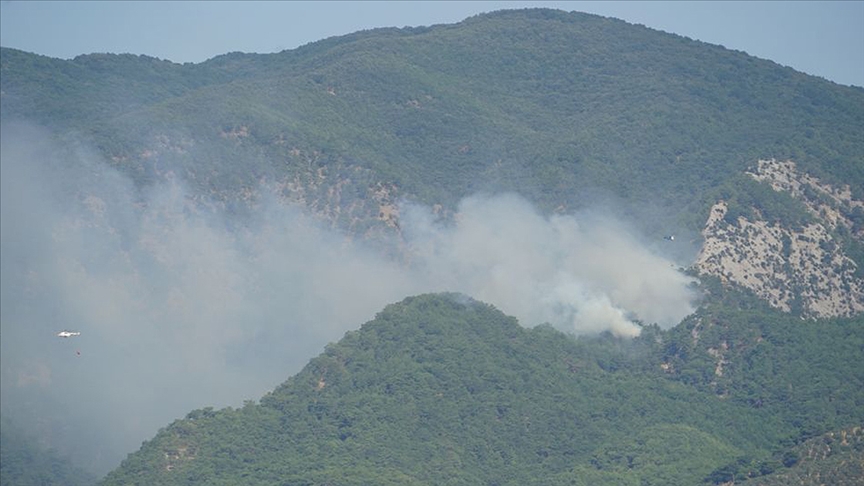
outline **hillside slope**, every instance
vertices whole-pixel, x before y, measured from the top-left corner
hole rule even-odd
[[[94,143],[106,158],[144,182],[170,171],[191,180],[204,191],[227,191],[225,197],[256,186],[262,179],[296,187],[307,204],[340,206],[339,216],[349,212],[357,197],[365,199],[377,184],[391,185],[396,193],[451,207],[462,197],[477,191],[516,190],[548,209],[577,207],[598,190],[623,200],[632,212],[647,202],[666,225],[683,224],[697,232],[709,209],[711,193],[760,158],[794,159],[804,170],[831,183],[846,182],[857,194],[864,185],[860,156],[863,152],[864,90],[836,85],[738,52],[610,19],[585,14],[536,9],[478,15],[457,24],[411,29],[379,29],[329,39],[278,54],[262,55],[227,54],[200,64],[179,65],[143,56],[85,55],[66,62],[7,49],[1,51],[3,120],[26,119]],[[356,217],[376,218],[378,208],[356,210]],[[339,188],[329,197],[315,187]]]
[[[864,446],[862,442],[863,433],[861,427],[853,427],[815,437],[804,442],[786,455],[785,462],[793,466],[788,470],[758,478],[746,484],[754,486],[777,486],[793,484],[804,486],[816,486],[828,484],[835,486],[852,486],[859,485],[864,477]]]
[[[178,214],[230,214],[229,230],[237,230],[275,194],[282,206],[298,206],[355,240],[389,243],[384,253],[406,263],[407,206],[419,201],[445,223],[459,220],[460,200],[475,194],[519,193],[547,216],[601,207],[652,249],[660,248],[702,280],[703,307],[669,332],[647,326],[633,343],[605,336],[574,341],[542,326],[528,331],[483,306],[424,297],[391,308],[365,330],[348,336],[259,403],[238,409],[198,410],[164,430],[107,479],[105,484],[178,484],[212,477],[214,482],[274,484],[286,477],[305,481],[423,483],[444,472],[458,485],[487,481],[525,485],[533,476],[568,483],[627,484],[645,476],[659,484],[691,484],[772,469],[799,441],[862,424],[861,322],[864,305],[864,89],[840,86],[746,54],[598,16],[541,9],[487,13],[450,25],[359,32],[268,55],[229,53],[198,64],[176,64],[146,56],[92,54],[65,61],[0,47],[0,112],[5,146],[33,123],[54,137],[32,154],[49,159],[60,176],[58,187],[96,219],[146,209],[152,188],[176,189]],[[278,314],[203,312],[209,306],[148,278],[149,252],[141,262],[124,259],[130,248],[163,240],[139,239],[105,225],[130,282],[142,282],[128,296],[170,293],[151,307],[193,309],[181,317],[202,323],[185,337],[192,342],[211,331],[217,313],[230,329],[213,348],[262,324],[287,326],[297,309],[273,306]],[[4,239],[4,253],[20,272],[4,264],[4,287],[27,293],[41,282],[56,299],[55,280],[9,248],[42,248],[53,257],[60,232],[46,223],[35,237]],[[94,301],[126,282],[107,270],[95,228],[69,221],[90,260],[68,264],[75,276],[91,278]],[[189,238],[185,254],[165,245],[165,268],[186,270],[191,296],[202,278],[221,291],[224,281],[198,269],[231,256],[217,251],[195,260],[202,246]],[[163,350],[176,322],[159,314],[159,325],[137,326],[149,313],[123,320],[120,304],[104,329],[146,327],[154,349]],[[247,292],[281,302],[285,279],[256,288],[237,278],[215,297],[230,305]],[[310,259],[292,253],[285,241],[263,239],[267,251],[287,261]],[[4,344],[16,347],[5,327],[31,322],[50,327],[52,319],[10,320],[4,307]],[[101,169],[107,164],[135,182],[114,187]],[[45,313],[78,310],[79,299],[39,306]],[[57,167],[81,158],[94,163],[71,175]],[[295,219],[276,219],[274,227],[298,233]],[[21,228],[40,215],[20,206]],[[255,343],[243,341],[235,358],[244,361]],[[115,191],[130,207],[106,207]],[[705,451],[696,462],[683,459],[682,450]],[[161,236],[165,217],[153,219],[153,234]],[[444,314],[425,318],[423,302]],[[319,279],[289,266],[305,283]],[[386,316],[412,325],[387,327]],[[295,299],[318,294],[300,286]],[[194,233],[209,242],[222,232]],[[489,363],[469,360],[488,351]],[[662,453],[658,439],[676,446]],[[259,300],[239,302],[257,311]],[[290,372],[271,365],[281,380]],[[78,290],[81,280],[62,282]]]
[[[785,214],[777,214],[777,206],[770,206],[751,200],[745,202],[720,200],[715,203],[703,231],[704,242],[694,265],[700,273],[716,276],[727,282],[746,288],[781,310],[812,318],[849,317],[861,314],[864,309],[864,210],[864,202],[852,196],[850,185],[831,186],[808,174],[799,172],[793,161],[772,160],[759,160],[749,176],[772,188],[760,190],[777,192],[776,199],[788,198],[780,207]]]
[[[329,348],[302,371],[256,405],[235,411],[194,412],[185,420],[171,425],[104,482],[118,485],[137,475],[145,482],[183,483],[195,473],[210,481],[225,481],[255,471],[246,481],[264,484],[277,479],[291,483],[386,484],[486,484],[490,481],[515,484],[565,471],[578,459],[585,460],[604,439],[615,437],[613,423],[635,421],[646,426],[673,420],[666,415],[688,400],[686,389],[672,387],[664,394],[649,391],[660,383],[640,384],[621,375],[629,386],[621,386],[577,353],[571,341],[546,329],[528,331],[490,307],[456,296],[420,296],[386,308],[376,319]],[[685,425],[701,414],[680,417],[681,433],[704,443],[726,460],[734,456],[732,446]],[[234,428],[248,432],[231,440],[219,433]],[[162,453],[167,445],[185,453]],[[215,471],[216,460],[226,475]]]
[[[302,370],[256,404],[251,402],[239,409],[197,410],[160,431],[100,484],[305,484],[635,484],[694,485],[720,477],[734,464],[744,472],[749,464],[761,464],[762,473],[804,429],[849,426],[864,418],[850,404],[862,401],[860,370],[844,370],[829,366],[811,371],[809,377],[749,375],[746,366],[729,356],[739,389],[721,395],[690,380],[702,361],[681,355],[687,344],[654,330],[633,342],[609,337],[577,340],[544,326],[528,330],[490,306],[457,294],[414,296],[384,309],[376,318],[329,347]],[[795,368],[803,361],[794,354],[801,344],[795,337],[772,335],[785,329],[766,320],[758,359]],[[786,388],[786,379],[804,387],[786,398],[799,405],[787,410],[771,394]],[[861,348],[850,342],[850,347],[835,350],[839,359],[853,361],[861,357]],[[846,393],[837,404],[838,414],[811,401]],[[828,329],[819,340],[823,345],[837,345],[836,331]],[[764,405],[754,406],[743,390],[763,397]],[[842,328],[861,344],[861,327]],[[663,354],[674,361],[675,372],[660,366]],[[753,353],[741,343],[730,344],[743,357]],[[824,413],[801,422],[801,415],[821,409]],[[837,388],[836,378],[852,381]],[[802,383],[812,377],[825,384]],[[774,351],[783,341],[788,350]]]
[[[323,40],[289,51],[267,55],[227,54],[199,64],[176,64],[144,56],[93,54],[64,61],[4,48],[0,57],[0,103],[3,122],[26,121],[46,126],[75,150],[82,142],[143,186],[178,177],[194,188],[194,198],[213,198],[228,208],[249,205],[261,197],[261,185],[352,234],[371,236],[399,232],[400,202],[411,199],[452,212],[460,199],[478,192],[516,191],[546,211],[567,212],[593,205],[612,207],[651,238],[674,234],[701,249],[697,269],[751,289],[781,308],[811,317],[846,316],[861,313],[864,263],[860,231],[864,181],[864,89],[840,86],[742,53],[598,16],[539,9],[482,14],[456,24],[423,28],[379,29]],[[792,165],[810,192],[792,191],[786,198],[770,195],[768,184],[780,191],[782,184],[763,169],[770,159]],[[733,205],[725,221],[759,212],[733,231],[714,224],[723,204]],[[782,240],[811,241],[787,259]],[[844,191],[845,202],[818,187]],[[691,258],[697,253],[688,246],[675,251]],[[760,228],[757,219],[785,229]],[[758,255],[755,261],[741,265],[733,262]],[[848,224],[837,226],[837,210]],[[803,196],[811,202],[792,204]]]

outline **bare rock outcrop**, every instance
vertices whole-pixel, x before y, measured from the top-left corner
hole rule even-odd
[[[841,225],[855,238],[860,238],[862,229],[854,216],[864,204],[853,198],[849,187],[837,189],[797,170],[793,162],[760,161],[752,177],[767,182],[777,191],[786,191],[803,201],[814,217],[814,222],[799,228],[791,228],[759,219],[751,220],[742,216],[728,222],[726,202],[720,201],[713,206],[703,230],[704,243],[694,265],[700,273],[718,276],[723,280],[749,289],[775,307],[787,311],[800,311],[803,316],[819,318],[852,316],[864,312],[864,282],[856,276],[857,265],[845,253],[832,234]]]

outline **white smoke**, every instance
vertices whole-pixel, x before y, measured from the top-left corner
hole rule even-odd
[[[170,180],[140,193],[127,179],[87,152],[70,155],[55,148],[46,134],[29,129],[3,127],[1,165],[2,259],[0,263],[2,412],[38,433],[46,444],[74,455],[80,466],[104,474],[165,424],[198,407],[235,405],[259,397],[296,372],[329,343],[368,320],[385,305],[424,291],[458,291],[492,304],[529,326],[545,322],[575,333],[609,331],[630,337],[640,332],[636,320],[670,327],[693,310],[689,281],[662,258],[646,250],[622,225],[589,213],[545,217],[516,195],[473,197],[462,202],[454,222],[438,221],[429,208],[403,204],[400,222],[409,262],[400,263],[324,227],[273,197],[264,197],[252,218],[241,222],[194,203],[180,182]],[[81,331],[81,336],[64,340],[54,336],[61,329]]]
[[[460,205],[454,225],[437,222],[427,209],[412,206],[406,210],[402,226],[415,257],[414,271],[436,288],[460,291],[493,304],[528,325],[549,322],[566,331],[584,333],[608,330],[621,335],[637,335],[640,329],[635,320],[671,327],[692,311],[694,298],[689,279],[674,268],[671,262],[649,251],[619,223],[586,212],[574,215],[541,216],[528,202],[515,194],[467,197]]]

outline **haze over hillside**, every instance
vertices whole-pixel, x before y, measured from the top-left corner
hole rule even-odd
[[[223,211],[190,206],[181,183],[152,185],[139,200],[131,182],[95,159],[53,159],[45,151],[51,142],[24,130],[4,132],[2,195],[4,338],[4,382],[12,384],[3,404],[27,415],[46,405],[44,394],[77,420],[65,428],[86,427],[69,435],[102,433],[103,454],[130,449],[177,414],[206,405],[237,405],[272,388],[324,346],[387,304],[406,295],[428,291],[459,290],[497,303],[530,325],[549,322],[563,330],[580,333],[608,330],[628,337],[638,333],[635,318],[671,327],[692,311],[696,295],[669,261],[641,246],[637,237],[613,220],[589,214],[544,217],[517,195],[469,198],[459,207],[459,222],[449,226],[437,220],[429,208],[413,205],[403,208],[402,230],[405,262],[397,262],[320,224],[297,209],[271,200],[259,202],[249,218],[232,217]],[[53,336],[61,328],[81,331],[83,336],[66,341]]]
[[[793,316],[861,318],[864,89],[841,87],[740,53],[596,16],[540,10],[479,15],[458,24],[414,29],[379,29],[326,40],[274,55],[226,54],[204,63],[179,65],[142,56],[88,54],[66,62],[4,48],[0,57],[2,120],[2,391],[3,412],[92,472],[105,473],[163,425],[197,407],[238,405],[272,389],[323,349],[391,303],[420,292],[457,291],[496,306],[528,328],[546,322],[567,333],[636,336],[646,324],[671,329],[699,308],[701,295],[681,269],[701,258],[696,270],[750,290]],[[757,225],[781,244],[763,254],[752,236]],[[794,178],[766,175],[761,159],[794,168]],[[802,275],[797,264],[814,261],[805,280],[784,277],[782,288],[774,275]],[[81,339],[59,340],[53,334],[64,327],[82,331]],[[758,254],[752,269],[739,262]]]

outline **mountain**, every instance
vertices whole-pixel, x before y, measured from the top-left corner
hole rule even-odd
[[[364,31],[269,55],[230,53],[199,64],[177,64],[145,56],[94,54],[64,61],[4,48],[0,57],[2,119],[34,122],[52,129],[60,138],[95,147],[100,155],[144,186],[175,175],[231,208],[260,196],[262,182],[340,228],[368,237],[399,230],[399,201],[414,200],[452,212],[463,197],[480,192],[516,191],[546,211],[570,211],[594,205],[612,205],[652,237],[678,233],[679,241],[708,241],[696,267],[757,291],[783,309],[814,316],[855,316],[864,306],[861,269],[864,265],[861,230],[864,178],[864,89],[840,86],[746,54],[598,16],[539,9],[485,13],[453,25]],[[810,240],[830,252],[803,250],[818,274],[834,274],[828,281],[813,285],[800,279],[816,279],[802,259],[761,257],[757,265],[777,270],[733,268],[717,254],[729,245],[749,250],[730,250],[733,261],[765,248],[765,231],[752,224],[725,231],[713,224],[720,211],[733,225],[738,214],[776,226],[773,239]],[[822,187],[845,193],[843,203],[830,193],[809,190],[805,204],[768,177],[763,161],[773,161]],[[814,198],[834,203],[830,222],[821,223]]]
[[[377,184],[392,185],[397,193],[451,206],[459,199],[478,190],[516,190],[549,208],[583,205],[586,189],[607,191],[635,206],[647,202],[664,207],[698,231],[714,198],[760,158],[793,159],[804,171],[831,183],[848,183],[860,201],[864,178],[860,163],[863,89],[840,86],[742,53],[594,15],[537,9],[480,14],[457,24],[405,29],[378,29],[325,40],[273,55],[227,54],[199,64],[176,64],[144,56],[93,54],[62,61],[8,49],[2,51],[3,120],[27,119],[91,142],[113,163],[146,182],[169,168],[203,186],[237,190],[237,185],[255,187],[261,178],[283,183],[300,182],[300,192],[308,191],[319,169],[326,187],[335,187],[351,173],[351,184],[342,191],[363,195]],[[328,201],[346,210],[350,194]],[[243,171],[230,163],[242,155]]]
[[[146,427],[140,419],[98,424],[128,413],[130,399],[175,412],[186,395],[243,397],[237,384],[293,375],[313,352],[388,303],[416,293],[415,278],[392,269],[419,265],[418,248],[440,252],[473,243],[483,250],[436,269],[452,287],[477,270],[494,282],[525,282],[493,305],[544,304],[543,317],[520,323],[470,299],[423,295],[388,308],[357,333],[351,333],[270,394],[241,408],[200,408],[161,431],[105,480],[106,484],[214,481],[269,484],[288,477],[307,482],[425,484],[432,482],[526,484],[535,478],[566,484],[682,484],[779,477],[779,472],[815,476],[832,461],[803,461],[802,445],[861,425],[861,325],[864,296],[864,88],[845,87],[739,52],[603,17],[540,8],[481,14],[452,25],[362,31],[270,55],[229,53],[198,64],[178,64],[142,55],[88,54],[66,61],[0,47],[0,108],[4,153],[3,284],[4,392],[22,386],[33,396],[56,391],[55,404],[103,413],[61,428],[63,414],[18,404],[36,422],[75,437],[105,429]],[[532,204],[556,241],[529,248],[530,237],[495,227],[480,241],[417,241],[410,217],[419,205],[446,228],[469,219],[471,196],[515,192]],[[538,266],[554,270],[554,290],[609,311],[639,336],[631,341],[606,334],[573,339],[538,323],[565,315],[577,330],[590,329],[590,309],[574,308],[531,279]],[[640,306],[665,305],[662,290],[683,287],[688,278],[701,299],[687,300],[672,324],[645,317],[621,296],[638,289]],[[83,326],[91,348],[72,366],[60,346],[46,347],[40,332],[65,318]],[[665,258],[639,268],[610,232]],[[270,209],[300,208],[336,233],[321,239],[305,221]],[[350,261],[336,248],[367,244],[386,259]],[[513,228],[523,206],[510,204],[503,228]],[[593,280],[567,272],[581,264],[597,267]],[[613,216],[621,225],[596,226],[585,215]],[[645,280],[643,274],[675,273],[675,280]],[[603,250],[593,253],[578,245],[584,237]],[[323,259],[345,269],[302,264]],[[261,351],[285,346],[278,359]],[[504,240],[517,254],[495,251]],[[516,257],[552,254],[553,261]],[[297,245],[281,232],[309,240]],[[124,445],[101,444],[115,454]]]
[[[794,442],[811,431],[862,423],[862,372],[854,363],[863,356],[864,328],[847,322],[801,325],[767,309],[756,330],[712,308],[693,318],[695,332],[666,335],[658,329],[648,329],[636,340],[606,336],[577,340],[545,325],[527,329],[495,308],[458,294],[429,294],[409,298],[385,308],[372,320],[333,344],[298,373],[259,401],[239,408],[197,410],[164,428],[99,484],[139,484],[643,484],[690,485],[721,480],[730,474],[762,476],[786,472],[803,452]],[[720,337],[724,371],[696,374]],[[844,453],[861,460],[861,451],[849,445]],[[835,360],[826,359],[822,347],[832,348]]]

